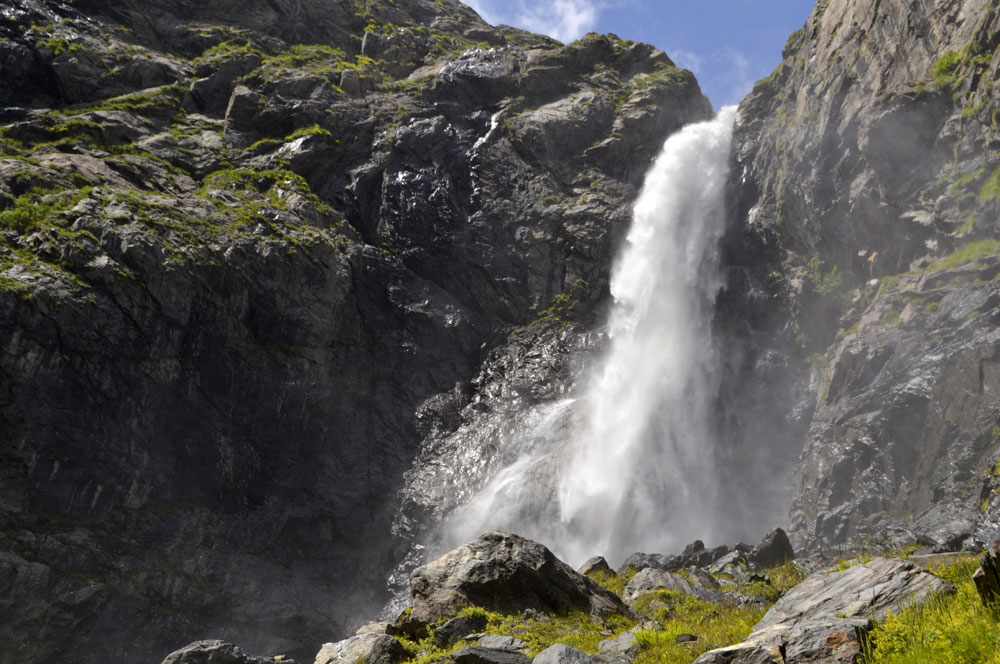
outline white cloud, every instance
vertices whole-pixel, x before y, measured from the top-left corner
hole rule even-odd
[[[689,69],[696,75],[703,92],[708,95],[716,108],[737,103],[751,90],[757,77],[748,58],[741,52],[731,47],[727,47],[707,54],[668,49],[668,54],[678,66]]]
[[[572,41],[595,28],[603,4],[602,0],[551,0],[540,2],[536,0],[466,0],[468,4],[479,13],[488,22],[493,24],[506,23],[534,32],[545,34],[564,42]]]
[[[668,54],[678,67],[689,69],[697,75],[701,73],[702,69],[702,58],[697,53],[680,50],[668,50]]]

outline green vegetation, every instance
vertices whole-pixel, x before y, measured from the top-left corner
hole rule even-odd
[[[0,228],[26,234],[40,230],[61,229],[56,215],[73,207],[77,203],[90,195],[92,188],[86,187],[78,191],[51,191],[36,189],[17,197],[11,207],[0,213]]]
[[[932,68],[932,74],[935,87],[942,88],[954,84],[954,75],[956,70],[963,60],[962,55],[955,51],[949,50],[942,55],[934,64]]]
[[[1000,664],[1000,627],[993,612],[982,605],[971,578],[977,564],[973,557],[965,561],[931,570],[957,586],[958,592],[953,595],[939,595],[922,605],[904,608],[899,613],[888,616],[871,634],[871,644],[862,661],[866,664],[939,664],[943,662],[961,662],[967,664]]]
[[[814,254],[810,259],[807,265],[807,276],[814,291],[821,296],[827,296],[836,297],[842,295],[843,281],[836,264],[829,270],[824,269],[825,262],[819,258],[818,254]]]
[[[739,642],[751,633],[753,627],[763,616],[765,610],[760,607],[740,608],[706,602],[675,591],[660,591],[639,599],[635,607],[649,613],[657,624],[657,628],[637,631],[636,638],[642,648],[634,664],[679,664],[691,662],[705,651]],[[677,637],[682,634],[692,634],[697,636],[697,641],[677,643]]]
[[[1000,253],[1000,240],[991,238],[981,240],[969,243],[958,249],[954,252],[937,260],[930,266],[929,270],[946,270],[970,263],[974,263],[986,257]]]
[[[991,173],[982,186],[979,196],[979,202],[995,202],[1000,201],[1000,166]]]
[[[459,612],[461,616],[478,617],[486,621],[484,633],[511,636],[524,640],[527,649],[532,656],[556,643],[564,643],[585,652],[597,653],[600,640],[609,638],[606,629],[616,636],[633,626],[633,621],[622,616],[611,616],[602,624],[581,611],[551,615],[540,620],[517,615],[506,615],[477,607],[468,607]],[[433,628],[429,635],[419,641],[400,638],[401,643],[414,664],[429,664],[433,662],[448,661],[451,653],[469,643],[461,641],[445,648],[439,648],[434,645]]]
[[[638,571],[633,567],[629,567],[626,571],[621,574],[617,574],[600,571],[593,571],[586,575],[604,588],[620,596],[623,596],[625,588]]]
[[[73,116],[95,111],[123,111],[143,116],[171,118],[181,113],[181,103],[186,90],[185,86],[181,84],[173,84],[149,90],[132,93],[103,100],[90,106],[60,110],[57,114]]]

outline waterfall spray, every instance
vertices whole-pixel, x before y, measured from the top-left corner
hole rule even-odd
[[[712,121],[690,125],[670,137],[650,170],[634,208],[633,223],[612,273],[611,286],[614,303],[608,324],[609,349],[592,375],[580,379],[584,389],[577,399],[543,406],[544,412],[531,414],[541,425],[531,437],[508,441],[512,460],[443,524],[444,538],[453,542],[465,540],[488,527],[505,527],[545,542],[560,556],[574,563],[598,552],[614,560],[638,550],[665,552],[693,537],[711,539],[725,534],[714,529],[715,502],[712,487],[719,481],[712,462],[715,444],[710,410],[718,391],[718,369],[711,331],[714,298],[722,284],[719,266],[719,244],[725,225],[724,194],[736,109],[728,106]]]

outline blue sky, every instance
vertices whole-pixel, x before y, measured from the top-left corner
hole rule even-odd
[[[803,26],[814,4],[813,0],[464,0],[492,24],[504,23],[550,35],[562,41],[571,41],[590,31],[615,33],[623,38],[650,43],[666,51],[677,64],[692,70],[715,107],[735,103],[749,91],[755,81],[767,76],[780,63],[780,53],[789,34]]]

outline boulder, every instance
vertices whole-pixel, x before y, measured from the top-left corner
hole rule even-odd
[[[587,560],[577,571],[581,574],[586,575],[592,572],[601,572],[613,575],[616,573],[611,569],[604,557],[600,556],[596,556]]]
[[[529,664],[532,660],[524,654],[510,650],[496,649],[479,646],[467,646],[452,654],[452,661],[456,664]]]
[[[170,654],[163,660],[162,664],[274,664],[277,659],[251,656],[246,653],[237,645],[219,640],[202,640],[190,644]],[[295,664],[292,660],[282,658],[282,663]]]
[[[751,566],[759,568],[773,567],[794,559],[794,551],[786,533],[781,528],[777,528],[765,536],[759,545],[747,554],[746,559]]]
[[[984,605],[996,607],[1000,601],[1000,541],[996,541],[990,550],[986,552],[980,561],[980,566],[973,575],[973,580],[977,591]]]
[[[569,567],[544,546],[506,531],[492,530],[484,533],[474,540],[413,571],[410,578],[413,610],[408,619],[409,623],[428,624],[454,614],[463,606],[473,605],[507,613],[518,613],[527,609],[549,612],[582,610],[596,619],[602,619],[613,614],[635,615],[616,595]]]
[[[647,568],[664,569],[671,561],[673,557],[660,554],[649,554],[637,552],[628,556],[616,572],[619,574],[626,573],[630,568],[639,571]]]
[[[356,664],[362,660],[365,664],[394,664],[405,657],[405,652],[399,642],[394,638],[385,634],[367,633],[353,636],[338,642],[324,644],[316,656],[314,664]]]
[[[441,625],[435,630],[434,637],[434,642],[437,647],[442,648],[457,642],[467,636],[484,629],[486,625],[486,620],[484,616],[459,616],[448,621]]]
[[[539,652],[533,660],[533,664],[591,664],[591,655],[565,644],[560,643],[551,646]]]
[[[705,653],[696,660],[696,664],[754,664],[794,662],[853,662],[860,656],[863,637],[871,627],[871,620],[883,620],[890,610],[898,611],[901,606],[918,604],[937,593],[955,592],[954,586],[909,562],[896,559],[881,558],[840,572],[825,572],[815,573],[793,588],[768,611],[749,637],[741,643]]]
[[[719,591],[717,582],[706,574],[690,576],[689,578],[662,570],[651,568],[646,568],[635,575],[626,587],[624,595],[626,601],[632,602],[642,595],[660,590],[672,590],[687,594],[706,601],[719,602],[723,601],[724,597],[723,593]]]
[[[629,631],[622,634],[615,638],[603,640],[599,643],[599,650],[603,653],[617,653],[623,655],[626,659],[631,660],[637,655],[641,647],[633,632]]]
[[[477,640],[477,645],[491,649],[515,651],[526,649],[526,643],[521,639],[514,637],[502,635],[486,635]]]

